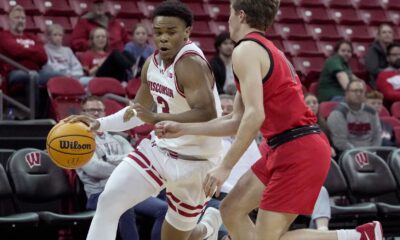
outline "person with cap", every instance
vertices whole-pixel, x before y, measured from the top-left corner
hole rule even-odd
[[[94,0],[91,11],[88,12],[81,17],[75,26],[72,33],[71,42],[71,46],[74,51],[82,52],[88,50],[90,46],[89,41],[89,36],[93,29],[100,27],[105,28],[109,34],[109,46],[111,50],[115,49],[122,50],[124,46],[129,40],[127,32],[120,21],[114,18],[106,12],[105,1],[103,0]]]

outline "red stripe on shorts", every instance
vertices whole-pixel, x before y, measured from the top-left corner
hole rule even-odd
[[[191,213],[189,213],[183,210],[177,209],[172,203],[171,198],[172,198],[169,194],[167,197],[168,202],[167,200],[167,202],[170,208],[180,215],[185,216],[183,217],[193,218],[191,217],[196,217],[202,213],[202,211]]]
[[[161,186],[163,185],[163,181],[158,177],[157,177],[155,173],[150,169],[140,160],[134,156],[130,155],[128,155],[128,157],[135,161],[138,165],[144,169],[148,175],[154,179],[159,186]]]

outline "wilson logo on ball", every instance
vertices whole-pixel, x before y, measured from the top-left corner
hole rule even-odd
[[[60,147],[60,149],[86,149],[91,150],[92,147],[91,144],[81,144],[77,141],[67,141],[61,140],[59,141]]]

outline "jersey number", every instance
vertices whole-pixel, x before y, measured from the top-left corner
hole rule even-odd
[[[162,105],[162,112],[165,113],[169,113],[169,106],[167,101],[160,96],[157,96],[157,100],[158,104]]]

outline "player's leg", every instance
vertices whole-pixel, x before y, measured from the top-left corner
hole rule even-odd
[[[197,223],[202,211],[207,203],[207,199],[202,187],[203,181],[209,169],[216,165],[208,161],[193,161],[177,159],[173,159],[169,162],[168,167],[165,171],[169,172],[167,188],[167,196],[169,207],[162,230],[162,239],[169,240],[167,239],[187,240],[185,239],[198,240],[208,238],[214,233],[218,234],[218,230],[222,221],[220,220],[219,211],[213,208],[205,211],[205,219],[209,219],[212,221]],[[174,169],[174,171],[168,171],[168,169]],[[218,221],[213,221],[214,217]]]
[[[383,240],[381,226],[379,222],[368,223],[358,227],[357,229],[351,230],[323,231],[307,229],[303,229],[292,231],[288,231],[290,224],[294,221],[297,216],[296,214],[291,214],[260,210],[258,214],[256,226],[256,240],[266,240],[264,239],[273,240]]]
[[[137,168],[125,161],[122,161],[119,165],[113,172],[108,180],[104,190],[99,199],[96,212],[91,224],[87,238],[90,240],[110,240],[115,239],[118,223],[121,215],[128,209],[152,195],[156,193],[160,190],[148,181]]]
[[[220,209],[224,225],[225,225],[232,239],[239,239],[254,239],[255,226],[248,214],[254,209],[258,207],[265,186],[255,174],[252,170],[248,170],[239,180],[232,190],[223,200],[220,206]]]

